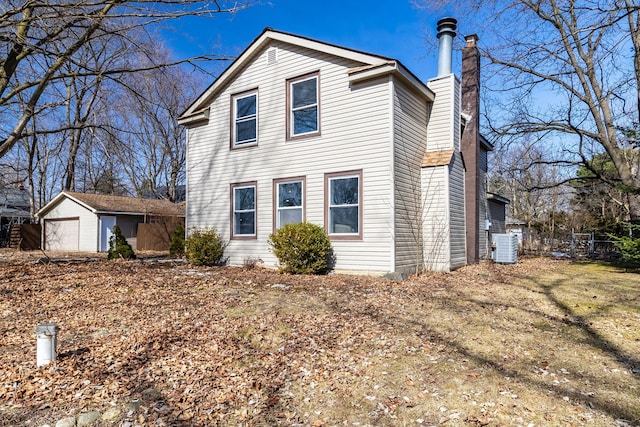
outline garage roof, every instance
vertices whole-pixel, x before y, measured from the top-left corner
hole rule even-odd
[[[40,217],[44,215],[64,199],[68,198],[83,206],[94,213],[99,214],[113,214],[168,216],[185,216],[185,205],[173,203],[167,200],[159,199],[134,198],[130,197],[62,191],[36,214]]]

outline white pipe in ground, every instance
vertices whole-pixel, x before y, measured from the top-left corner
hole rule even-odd
[[[36,329],[36,333],[37,343],[36,341],[37,363],[38,367],[45,365],[52,361],[55,361],[57,356],[56,348],[57,344],[57,333],[59,329],[57,325],[53,323],[46,323],[42,324],[39,324]]]

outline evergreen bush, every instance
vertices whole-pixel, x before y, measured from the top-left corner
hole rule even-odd
[[[183,256],[185,252],[185,230],[182,224],[178,224],[171,235],[171,239],[169,249],[170,255],[177,256]]]
[[[122,258],[123,259],[135,259],[136,257],[135,253],[131,246],[123,235],[119,226],[115,225],[112,229],[112,234],[109,240],[109,247],[107,257],[109,260]]]
[[[332,269],[332,250],[330,241],[323,228],[317,225],[309,223],[296,223],[285,225],[269,236],[269,243],[279,263],[280,271],[293,274],[325,274]]]
[[[223,257],[224,250],[226,246],[221,237],[215,229],[192,229],[185,241],[185,255],[190,264],[201,266],[210,266],[220,264]]]
[[[620,237],[610,234],[609,236],[612,240],[614,245],[617,247],[621,254],[620,261],[626,265],[635,267],[640,266],[640,238],[630,236]],[[627,224],[624,225],[629,227],[631,231],[636,233],[640,231],[640,225],[636,224]]]

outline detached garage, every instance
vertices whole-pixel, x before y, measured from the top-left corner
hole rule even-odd
[[[135,198],[64,191],[59,194],[37,213],[42,225],[42,249],[47,250],[97,252],[107,251],[113,227],[117,224],[132,247],[137,250],[140,224],[157,224],[156,229],[163,229],[165,235],[170,234],[171,228],[184,220],[184,205],[175,204],[165,200]],[[148,231],[154,227],[146,227]]]

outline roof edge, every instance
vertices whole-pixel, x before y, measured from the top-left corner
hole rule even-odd
[[[179,116],[178,120],[187,122],[190,117],[205,109],[205,105],[209,102],[226,83],[241,70],[243,64],[257,54],[260,49],[270,41],[278,41],[291,44],[294,44],[331,55],[338,56],[371,65],[382,62],[394,61],[393,59],[348,48],[306,37],[276,30],[266,27],[245,49],[199,97]]]
[[[507,198],[492,192],[487,192],[487,199],[490,200],[505,204],[510,204],[511,200]]]
[[[210,108],[206,108],[206,109],[199,111],[193,113],[189,115],[183,115],[178,118],[177,123],[180,125],[187,125],[185,126],[196,124],[201,122],[208,121],[210,113]]]
[[[65,197],[70,199],[84,207],[89,210],[95,213],[95,209],[72,196],[67,190],[63,190],[46,204],[46,205],[39,210],[35,215],[40,218],[53,208],[59,201]]]

